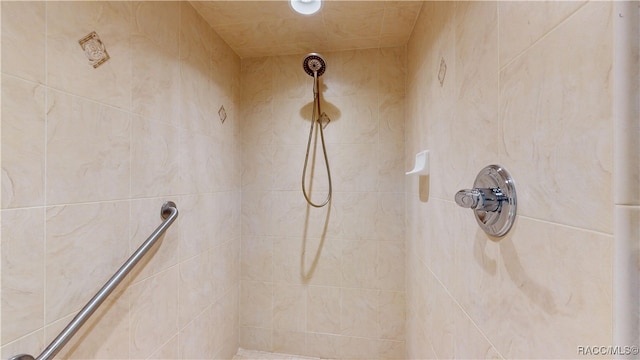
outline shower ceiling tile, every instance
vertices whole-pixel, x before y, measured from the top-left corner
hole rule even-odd
[[[348,1],[326,0],[318,14],[307,16],[298,15],[290,7],[287,1],[190,1],[193,6],[232,49],[242,58],[302,53],[312,51],[316,52],[402,46],[407,43],[423,2],[411,1]]]

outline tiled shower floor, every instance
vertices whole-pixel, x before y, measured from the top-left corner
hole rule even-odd
[[[247,350],[239,348],[238,352],[233,358],[233,360],[320,360],[319,358],[307,357],[296,355],[285,354],[264,352],[261,351]]]

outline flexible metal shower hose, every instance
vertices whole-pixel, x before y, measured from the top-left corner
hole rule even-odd
[[[314,73],[314,102],[310,129],[302,177],[302,190],[305,198],[309,205],[318,208],[322,207],[328,204],[332,196],[332,181],[323,131],[323,127],[321,123],[322,115],[320,107],[320,96],[317,87],[317,75]],[[305,186],[305,180],[308,161],[313,134],[314,126],[318,128],[320,134],[322,149],[326,166],[328,181],[328,193],[326,198],[322,203],[317,204],[312,201],[307,193]]]

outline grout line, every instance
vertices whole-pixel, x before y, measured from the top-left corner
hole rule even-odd
[[[533,217],[519,214],[515,216],[525,219],[545,223],[550,225],[559,226],[565,227],[574,230],[587,232],[599,235],[609,236],[613,236],[613,234],[602,231],[585,228],[582,228],[577,226],[559,222],[555,222],[543,219]],[[435,200],[443,201],[448,203],[455,204],[452,200],[434,197]]]
[[[430,274],[438,283],[442,287],[445,292],[454,303],[465,315],[478,331],[485,339],[496,351],[503,359],[504,357],[493,343],[485,334],[479,327],[470,315],[466,312],[464,308],[450,292],[448,288],[444,285],[440,279],[432,270],[421,258],[416,256],[418,262],[428,269]],[[456,336],[455,322],[454,318],[454,336]],[[455,346],[454,349],[455,352]]]
[[[45,2],[44,20],[45,32],[45,64],[44,95],[45,99],[44,118],[44,150],[43,197],[43,245],[43,295],[43,321],[42,325],[43,335],[43,346],[46,346],[46,332],[45,330],[47,322],[47,291],[48,287],[47,280],[47,213],[48,199],[47,195],[48,191],[48,133],[49,111],[49,105],[48,62],[48,33],[49,3]]]
[[[532,43],[524,49],[518,53],[509,60],[501,67],[499,63],[499,72],[503,71],[513,63],[520,58],[524,56],[530,49],[534,47],[545,39],[553,33],[558,28],[564,25],[569,19],[573,17],[585,7],[590,1],[586,1],[574,11],[561,20],[553,26]],[[498,34],[498,38],[500,37]]]

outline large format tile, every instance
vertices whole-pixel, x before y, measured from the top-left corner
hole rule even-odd
[[[130,358],[146,358],[168,341],[178,333],[178,292],[174,290],[179,286],[179,268],[175,266],[167,270],[132,286],[130,294],[131,303],[130,308],[131,335],[129,340]]]
[[[163,196],[177,193],[179,181],[180,160],[179,156],[180,140],[178,129],[171,125],[136,116],[132,118],[131,131],[131,197]]]
[[[6,344],[44,327],[44,316],[45,286],[44,269],[45,257],[44,208],[32,208],[28,209],[6,210],[2,211],[2,293],[2,345]]]
[[[520,217],[516,227],[497,243],[498,250],[497,267],[495,274],[486,277],[484,289],[477,290],[484,296],[474,296],[471,301],[462,302],[468,313],[505,358],[530,358],[569,357],[576,356],[576,348],[583,344],[609,344],[612,340],[612,272],[613,238],[607,235]],[[461,286],[468,281],[461,277]],[[507,323],[499,319],[511,319]]]
[[[3,2],[1,6],[2,20],[2,73],[16,76],[43,84],[45,83],[46,41],[46,2]]]
[[[518,210],[521,215],[609,233],[612,233],[612,163],[611,86],[610,72],[612,60],[611,35],[611,18],[602,14],[610,14],[611,3],[589,3],[502,71],[500,77],[500,119],[503,130],[501,161],[514,177],[518,188]],[[589,194],[588,201],[598,206],[584,206],[585,194]]]
[[[507,1],[503,2],[497,2],[500,15],[500,67],[504,66],[537,41],[546,35],[570,16],[586,3],[585,1],[554,1],[526,2]]]
[[[131,86],[132,111],[145,117],[164,121],[176,125],[180,124],[180,74],[179,43],[180,22],[179,15],[179,3],[169,1],[160,3],[138,2],[133,3],[133,16],[130,42],[132,47],[131,64],[132,69]]]
[[[45,322],[49,324],[80,309],[123,263],[128,256],[129,220],[129,204],[125,202],[103,203],[49,207],[46,212],[46,285]]]
[[[47,143],[47,203],[54,204],[123,199],[129,197],[130,167],[130,117],[128,113],[84,99],[55,91],[48,91]]]
[[[130,43],[130,27],[132,15],[132,6],[130,2],[55,2],[47,3],[47,47],[47,84],[53,88],[126,110],[131,109],[131,60],[132,50]],[[110,58],[96,69],[92,66],[78,41],[93,31],[96,31]]]
[[[46,130],[45,115],[45,87],[9,76],[4,76],[2,82],[2,208],[45,205],[45,134]]]

